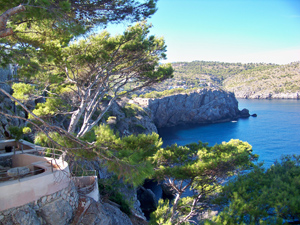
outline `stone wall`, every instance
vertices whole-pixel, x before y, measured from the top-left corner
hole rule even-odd
[[[76,209],[78,206],[78,201],[79,197],[74,184],[71,181],[68,187],[50,195],[44,196],[37,200],[28,204],[24,205],[20,207],[13,208],[0,212],[0,224],[2,225],[13,224],[11,225],[18,224],[26,225],[28,224],[41,225],[45,224],[54,225],[59,225],[68,224],[71,219],[72,219]]]

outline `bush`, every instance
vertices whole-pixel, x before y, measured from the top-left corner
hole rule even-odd
[[[123,195],[118,191],[116,189],[116,179],[108,179],[104,180],[99,180],[99,183],[98,181],[100,195],[120,205],[120,210],[129,216],[131,215],[131,212],[129,203],[125,200]]]

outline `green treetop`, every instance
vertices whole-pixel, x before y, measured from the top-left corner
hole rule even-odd
[[[189,223],[191,217],[208,208],[212,197],[221,190],[221,186],[222,182],[236,171],[249,168],[253,166],[252,160],[258,157],[252,154],[252,148],[248,143],[237,140],[231,140],[231,141],[210,147],[201,142],[182,146],[173,145],[159,150],[153,158],[157,168],[154,175],[157,180],[162,180],[175,191],[175,198],[170,208],[168,201],[164,202],[160,201],[159,207],[152,215],[151,224],[180,224]],[[193,190],[193,196],[182,197],[187,190]]]
[[[173,70],[170,65],[159,65],[159,60],[165,59],[166,46],[163,39],[148,34],[150,26],[143,22],[128,28],[123,35],[111,36],[106,30],[97,35],[93,35],[84,40],[70,44],[70,40],[75,36],[87,32],[92,26],[99,25],[106,26],[109,22],[136,21],[150,16],[155,12],[156,0],[134,1],[129,0],[119,1],[112,0],[106,1],[28,1],[25,5],[20,1],[4,1],[0,13],[0,31],[5,33],[0,38],[0,54],[1,62],[8,63],[13,56],[14,62],[19,63],[18,80],[24,84],[13,85],[15,98],[9,97],[15,101],[19,99],[18,105],[33,100],[46,98],[46,102],[38,104],[34,112],[28,112],[30,119],[40,117],[46,118],[48,123],[50,117],[62,115],[60,127],[70,133],[82,136],[98,123],[116,98],[122,94],[127,94],[122,91],[127,84],[132,88],[126,89],[127,93],[159,82],[171,77]],[[64,124],[65,119],[70,121],[68,125]],[[10,29],[13,33],[4,31]],[[108,103],[102,100],[109,99]],[[27,112],[28,108],[22,106]],[[37,120],[43,123],[42,119]]]
[[[277,162],[268,169],[261,167],[257,167],[249,173],[237,177],[226,185],[217,202],[221,205],[225,206],[225,209],[216,217],[211,222],[207,221],[206,224],[283,224],[299,224],[300,218],[300,157],[295,155],[293,156],[286,156],[282,157],[281,161]]]

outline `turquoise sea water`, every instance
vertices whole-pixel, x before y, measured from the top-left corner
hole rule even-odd
[[[214,124],[204,125],[184,125],[168,128],[161,128],[158,132],[162,138],[164,143],[164,146],[176,143],[179,145],[183,145],[200,140],[203,142],[207,142],[211,145],[232,139],[239,139],[247,142],[252,145],[254,153],[259,155],[259,161],[264,161],[266,167],[272,165],[275,160],[280,158],[281,154],[300,154],[300,100],[254,100],[238,99],[239,103],[239,109],[248,108],[251,114],[256,113],[258,117],[250,117],[246,119],[240,119],[236,121]]]

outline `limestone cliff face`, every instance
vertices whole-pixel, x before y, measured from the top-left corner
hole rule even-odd
[[[215,89],[202,89],[189,94],[181,94],[165,97],[158,99],[153,99],[149,101],[148,109],[151,113],[151,117],[158,128],[163,127],[168,127],[186,123],[203,124],[221,122],[230,121],[242,117],[249,116],[249,113],[243,114],[238,108],[238,102],[233,93]]]
[[[250,91],[252,90],[236,90],[234,92],[237,98],[254,99],[300,99],[300,92],[290,93],[276,93],[272,92],[272,90]]]
[[[136,104],[132,104],[128,98],[122,98],[124,99],[119,99],[113,104],[108,112],[108,118],[105,118],[105,122],[109,124],[112,128],[119,132],[120,135],[123,136],[134,134],[136,135],[141,133],[150,134],[153,132],[158,133],[157,129],[152,120],[149,116],[148,111],[144,109]]]

